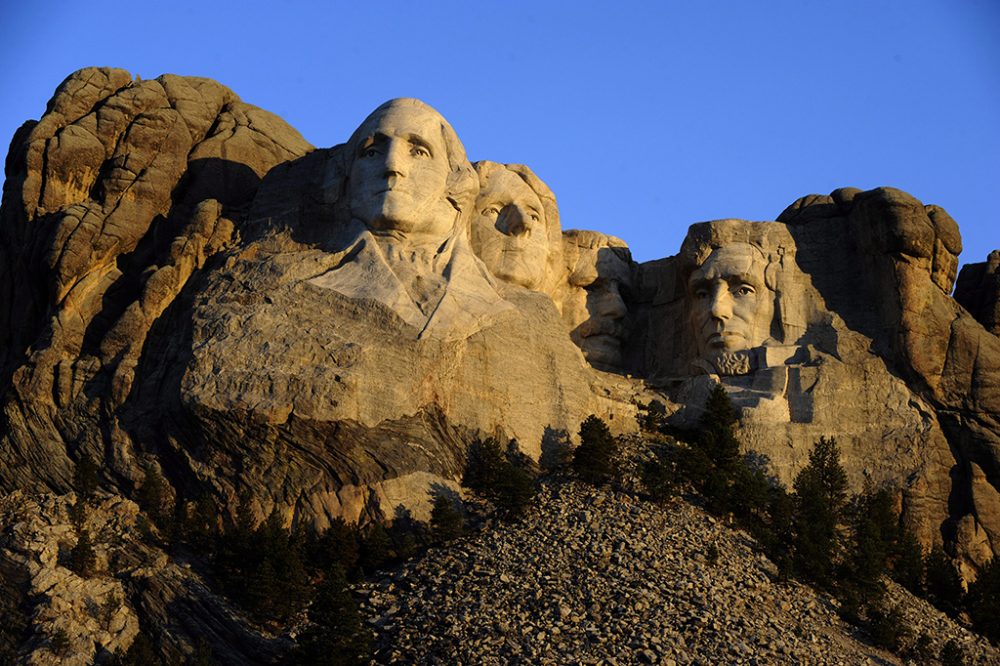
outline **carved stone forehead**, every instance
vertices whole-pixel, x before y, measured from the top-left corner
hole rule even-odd
[[[540,199],[533,189],[517,174],[511,171],[504,169],[492,172],[486,176],[480,195],[484,197],[495,196],[502,193],[510,194],[512,198],[520,198],[525,199],[535,204],[540,213],[544,213]]]
[[[766,262],[760,250],[750,244],[742,243],[732,243],[716,249],[711,253],[704,263],[692,273],[689,282],[703,281],[707,280],[711,281],[738,276],[754,278],[758,281],[763,281]]]
[[[454,130],[439,112],[429,105],[417,99],[411,98],[397,98],[382,104],[371,113],[354,132],[348,143],[351,155],[355,154],[359,143],[379,130],[392,129],[395,134],[415,133],[425,140],[439,145],[445,149],[450,165],[456,167],[467,162],[465,150]]]

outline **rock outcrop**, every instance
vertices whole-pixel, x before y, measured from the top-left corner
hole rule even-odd
[[[355,589],[378,640],[375,663],[510,663],[729,664],[899,664],[911,662],[866,643],[838,614],[839,602],[798,583],[779,583],[775,565],[757,551],[746,533],[734,531],[699,508],[679,499],[664,507],[637,500],[632,496],[573,484],[543,484],[532,516],[514,525],[503,524],[438,550],[378,581],[361,584]],[[949,639],[960,645],[969,663],[994,664],[1000,661],[998,650],[922,600],[891,583],[886,597],[912,630],[907,647],[923,634],[929,640],[928,651],[936,656]]]
[[[78,502],[75,494],[31,496],[18,491],[0,499],[0,569],[11,573],[0,581],[0,593],[11,595],[31,619],[30,627],[17,652],[18,663],[38,665],[87,665],[128,649],[143,629],[168,659],[179,661],[193,654],[200,640],[208,644],[219,664],[267,664],[286,647],[282,641],[259,634],[227,601],[215,595],[197,572],[173,559],[156,545],[155,529],[142,522],[137,504],[117,496],[105,495],[90,502],[83,523],[77,526],[71,518],[71,508]],[[68,567],[69,553],[85,530],[92,541],[95,557],[94,575],[80,576]],[[20,590],[10,584],[23,576],[26,584]],[[61,636],[63,644],[59,645],[55,637]]]
[[[959,273],[954,295],[956,301],[965,308],[988,330],[1000,336],[1000,269],[1000,250],[993,250],[985,262],[964,265]]]
[[[634,429],[634,405],[609,399],[608,381],[591,373],[548,295],[494,277],[469,246],[469,226],[480,182],[455,133],[437,113],[417,100],[395,100],[373,113],[345,146],[316,151],[280,119],[249,105],[213,81],[171,76],[139,82],[120,70],[87,68],[60,85],[43,120],[24,126],[11,146],[4,197],[0,268],[6,306],[1,316],[5,429],[0,436],[0,488],[66,491],[74,464],[85,453],[101,463],[104,486],[128,494],[142,477],[143,459],[156,460],[182,498],[210,494],[229,512],[239,499],[260,517],[273,511],[323,526],[336,516],[359,520],[388,517],[400,503],[425,516],[433,484],[456,485],[469,441],[488,434],[516,439],[535,458],[547,431],[573,432],[587,413],[598,412],[619,428]],[[542,195],[551,225],[541,234],[550,256],[536,286],[556,284],[562,267],[558,213],[552,193],[525,167],[509,166],[510,172]],[[426,133],[426,145],[379,143],[400,128]]]
[[[889,188],[804,197],[771,222],[724,220],[693,225],[678,255],[636,266],[622,240],[594,231],[562,231],[554,195],[528,167],[470,161],[458,136],[442,116],[418,99],[391,100],[374,111],[343,145],[316,150],[278,117],[246,104],[217,82],[173,75],[140,82],[121,70],[87,68],[61,84],[40,121],[24,124],[10,144],[0,221],[0,491],[68,491],[75,463],[85,454],[100,463],[102,487],[129,497],[149,463],[161,468],[179,498],[213,497],[225,516],[242,504],[260,518],[275,510],[288,521],[381,520],[402,503],[422,518],[434,484],[455,487],[469,442],[487,434],[516,440],[523,451],[538,458],[544,437],[574,437],[581,419],[596,412],[618,432],[634,430],[635,403],[661,398],[678,427],[695,423],[708,390],[721,381],[741,409],[744,441],[787,484],[821,435],[839,439],[854,490],[868,481],[897,488],[906,518],[927,545],[943,541],[969,576],[1000,548],[1000,341],[996,333],[996,260],[964,269],[955,300],[951,297],[962,246],[957,224],[941,209]]]
[[[844,451],[845,466],[856,490],[868,481],[899,489],[906,518],[927,544],[942,540],[980,566],[988,549],[964,547],[965,535],[975,533],[979,542],[995,533],[993,497],[985,488],[996,486],[1000,367],[999,341],[950,297],[961,246],[957,225],[941,208],[925,205],[899,190],[885,188],[864,192],[848,189],[798,200],[774,222],[718,221],[693,225],[678,256],[641,265],[635,318],[642,326],[632,341],[631,364],[646,371],[677,405],[673,420],[680,426],[693,424],[710,386],[721,380],[742,410],[746,446],[767,456],[776,475],[788,484],[819,436],[836,436]]]

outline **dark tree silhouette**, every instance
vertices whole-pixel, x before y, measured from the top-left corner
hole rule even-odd
[[[614,458],[616,451],[616,442],[605,422],[598,417],[592,414],[583,421],[580,428],[580,444],[574,452],[573,465],[576,472],[582,480],[595,485],[603,485],[611,479],[614,473]]]

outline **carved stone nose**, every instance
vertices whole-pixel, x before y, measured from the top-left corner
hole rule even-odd
[[[722,287],[718,287],[712,290],[711,299],[711,316],[716,319],[727,320],[732,317],[732,299],[727,289]]]
[[[402,151],[405,147],[394,142],[389,144],[385,157],[385,176],[396,175],[401,175],[405,176],[404,160]]]
[[[531,229],[528,225],[528,218],[518,206],[512,205],[508,205],[503,209],[502,213],[505,219],[505,227],[507,235],[518,236],[526,234]]]
[[[599,314],[604,317],[615,320],[624,318],[627,313],[627,309],[624,301],[620,293],[617,282],[612,282],[607,286],[607,290],[601,295],[599,303]]]

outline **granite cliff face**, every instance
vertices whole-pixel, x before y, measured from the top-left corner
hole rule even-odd
[[[637,266],[621,240],[593,231],[563,231],[553,194],[527,166],[469,161],[460,139],[442,116],[418,100],[393,100],[376,109],[341,146],[316,150],[284,122],[209,80],[171,76],[137,82],[121,70],[91,68],[75,73],[60,86],[40,121],[25,123],[11,142],[0,219],[0,380],[4,404],[0,440],[0,490],[66,491],[81,455],[99,460],[104,488],[129,496],[149,463],[160,468],[182,499],[209,495],[230,514],[240,498],[259,517],[273,511],[323,527],[337,515],[360,521],[390,516],[399,504],[424,512],[432,487],[456,485],[469,442],[481,435],[511,438],[536,458],[549,438],[572,436],[587,413],[602,415],[618,432],[634,430],[636,403],[659,398],[678,426],[692,425],[711,386],[721,381],[741,410],[744,441],[787,484],[821,435],[839,438],[854,490],[868,481],[897,489],[905,515],[926,545],[943,541],[969,574],[1000,549],[1000,350],[996,312],[996,261],[964,268],[952,299],[961,243],[957,224],[941,209],[889,188],[804,197],[771,222],[724,220],[693,225],[678,255]]]

